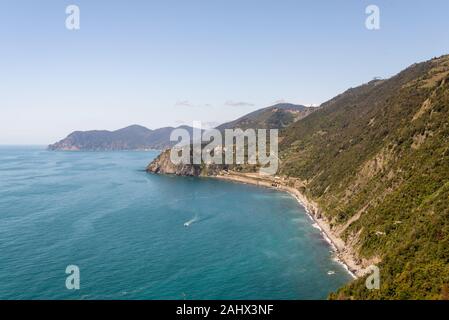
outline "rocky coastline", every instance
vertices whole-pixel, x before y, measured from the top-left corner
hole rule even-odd
[[[317,203],[309,198],[302,192],[298,188],[297,181],[292,185],[288,178],[275,176],[261,175],[258,173],[244,173],[233,171],[221,165],[213,165],[173,164],[170,159],[169,154],[169,150],[165,150],[145,168],[147,172],[157,174],[169,174],[181,176],[190,176],[207,177],[240,183],[250,184],[262,187],[272,188],[289,193],[305,208],[307,213],[321,231],[324,238],[328,241],[335,252],[335,256],[338,261],[343,264],[350,274],[355,278],[362,276],[366,273],[366,268],[370,263],[359,258],[354,248],[348,244],[331,228],[331,224],[325,216]]]
[[[333,231],[328,220],[323,214],[317,203],[309,199],[296,188],[284,184],[285,178],[268,176],[262,176],[257,173],[243,173],[223,171],[214,177],[222,180],[255,185],[257,186],[271,188],[286,192],[293,196],[305,209],[310,218],[314,221],[321,231],[325,239],[329,242],[335,253],[337,260],[344,265],[348,272],[355,278],[361,277],[366,273],[364,265],[358,257],[354,249],[350,246]]]

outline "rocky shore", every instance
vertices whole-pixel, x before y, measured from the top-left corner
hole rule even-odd
[[[305,185],[297,179],[274,176],[264,175],[257,173],[244,173],[233,171],[229,168],[222,165],[204,165],[180,164],[176,165],[171,162],[169,154],[169,150],[165,150],[146,167],[147,172],[158,174],[172,174],[182,176],[193,176],[208,177],[235,182],[256,185],[262,187],[274,188],[288,193],[295,197],[300,204],[305,208],[308,214],[320,229],[324,237],[330,244],[335,251],[336,259],[343,264],[354,278],[362,276],[366,273],[366,267],[377,261],[371,261],[359,258],[354,248],[340,237],[337,231],[331,228],[330,222],[322,212],[318,204],[307,197],[301,190],[305,189]]]
[[[343,264],[351,275],[356,278],[364,275],[366,266],[361,261],[352,247],[346,244],[344,240],[339,237],[331,228],[329,222],[322,213],[318,205],[309,199],[296,188],[292,187],[286,185],[282,177],[263,176],[257,173],[242,173],[226,171],[223,171],[214,177],[219,179],[241,183],[249,184],[276,189],[287,192],[296,198],[299,203],[305,208],[308,214],[318,226],[324,237],[331,245],[335,252],[337,260]]]

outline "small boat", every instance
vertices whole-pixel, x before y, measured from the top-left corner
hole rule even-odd
[[[190,225],[191,224],[196,221],[197,221],[197,216],[195,215],[196,216],[192,219],[184,223],[184,227],[189,227]]]

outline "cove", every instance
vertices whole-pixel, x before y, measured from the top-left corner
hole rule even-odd
[[[323,299],[352,278],[333,257],[332,250],[307,216],[304,210],[292,196],[275,190],[211,179],[151,175],[142,170],[158,152],[48,152],[42,148],[28,147],[1,148],[0,153],[0,226],[0,298],[5,299],[294,299]],[[70,264],[80,268],[80,290],[67,290],[65,269]]]

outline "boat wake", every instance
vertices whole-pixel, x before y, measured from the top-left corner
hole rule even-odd
[[[190,220],[184,223],[184,227],[189,227],[190,225],[198,220],[198,216],[196,215],[195,214],[194,218],[193,218]]]

